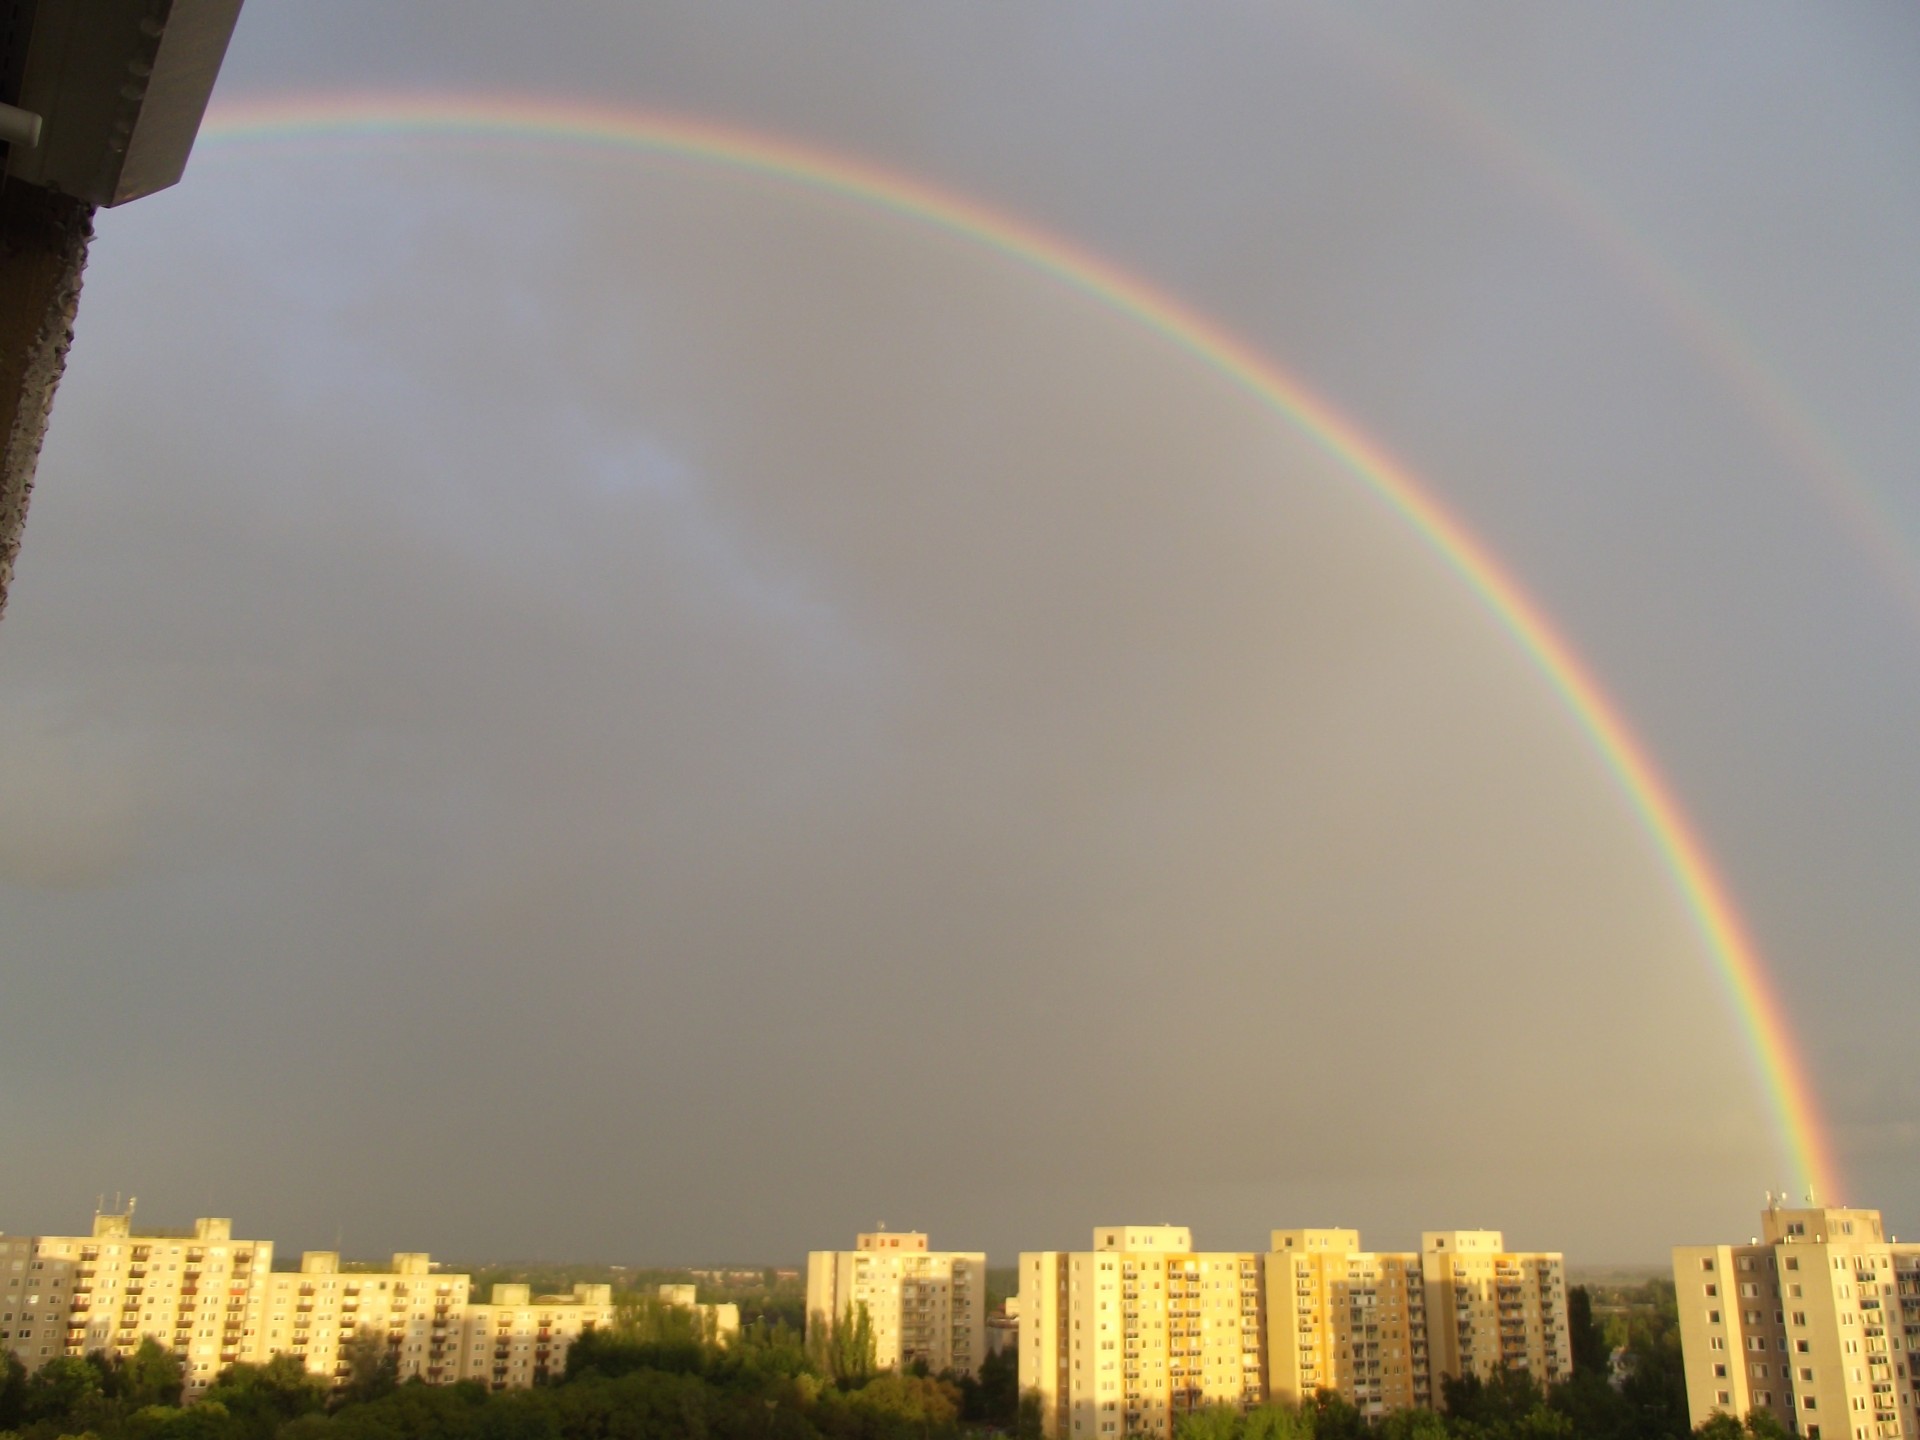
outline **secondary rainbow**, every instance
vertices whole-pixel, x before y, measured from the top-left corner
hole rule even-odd
[[[1088,250],[1009,213],[910,176],[788,139],[682,116],[517,96],[348,94],[225,103],[210,111],[202,135],[214,152],[300,141],[365,145],[440,141],[468,145],[561,147],[672,158],[828,195],[965,239],[1056,280],[1147,328],[1259,400],[1337,462],[1417,533],[1478,597],[1549,682],[1614,776],[1661,857],[1718,970],[1746,1040],[1786,1155],[1802,1183],[1832,1201],[1840,1191],[1837,1168],[1807,1073],[1770,977],[1724,883],[1672,790],[1586,665],[1509,573],[1413,474],[1305,384],[1217,322]]]
[[[1439,121],[1457,133],[1467,149],[1541,199],[1633,289],[1647,298],[1826,501],[1842,529],[1860,550],[1884,587],[1901,603],[1910,624],[1920,627],[1920,572],[1899,518],[1849,463],[1840,442],[1763,359],[1759,347],[1649,240],[1562,160],[1433,62],[1420,56],[1354,7],[1303,7],[1298,13],[1335,40],[1391,93],[1419,107],[1423,121]]]

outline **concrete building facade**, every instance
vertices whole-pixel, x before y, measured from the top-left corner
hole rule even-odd
[[[935,1252],[928,1249],[925,1233],[877,1231],[858,1235],[852,1251],[817,1251],[809,1253],[807,1275],[807,1337],[810,1345],[820,1343],[836,1324],[846,1323],[864,1306],[874,1339],[875,1362],[879,1369],[902,1369],[923,1361],[931,1371],[973,1375],[986,1354],[986,1258],[984,1252]]]
[[[96,1215],[90,1236],[13,1237],[6,1246],[7,1280],[22,1279],[18,1291],[9,1283],[4,1295],[21,1294],[24,1304],[0,1303],[0,1339],[31,1371],[55,1355],[78,1355],[97,1350],[130,1355],[143,1339],[154,1338],[181,1359],[188,1395],[204,1389],[227,1365],[260,1357],[266,1283],[272,1262],[272,1242],[234,1238],[229,1219],[200,1218],[190,1234],[135,1234],[131,1209],[124,1213]]]
[[[474,1379],[497,1389],[537,1384],[563,1373],[567,1351],[581,1334],[612,1324],[617,1312],[610,1285],[576,1285],[569,1295],[532,1295],[527,1285],[496,1285],[489,1303],[473,1302],[470,1276],[436,1271],[426,1253],[398,1253],[385,1271],[343,1265],[335,1252],[305,1251],[297,1271],[274,1271],[272,1241],[235,1239],[229,1219],[199,1219],[190,1234],[137,1234],[129,1211],[96,1215],[91,1236],[0,1236],[0,1348],[11,1350],[31,1372],[51,1358],[103,1351],[129,1356],[147,1338],[166,1346],[183,1364],[186,1398],[197,1398],[228,1366],[290,1354],[331,1384],[346,1380],[353,1343],[372,1340],[395,1364],[399,1379],[441,1384]],[[696,1305],[693,1286],[660,1286],[661,1302],[697,1309],[709,1338],[726,1344],[741,1328],[737,1305]],[[984,1256],[974,1270],[984,1286]]]
[[[334,1382],[347,1378],[349,1344],[361,1336],[377,1341],[396,1363],[398,1378],[446,1384],[460,1377],[455,1362],[462,1315],[470,1296],[468,1276],[434,1273],[427,1253],[395,1253],[388,1272],[342,1271],[336,1252],[304,1252],[298,1272],[264,1276],[265,1300],[258,1358],[287,1353],[301,1358],[310,1372]]]
[[[1501,1366],[1530,1371],[1546,1386],[1571,1375],[1563,1260],[1559,1254],[1509,1252],[1499,1231],[1434,1231],[1423,1235],[1421,1251],[1389,1254],[1363,1251],[1357,1231],[1342,1229],[1277,1230],[1266,1254],[1195,1252],[1185,1227],[1101,1227],[1089,1252],[1029,1252],[1020,1256],[1020,1386],[1039,1395],[1046,1434],[1065,1440],[1170,1435],[1180,1415],[1204,1405],[1307,1401],[1319,1390],[1336,1391],[1368,1417],[1438,1403],[1444,1378],[1470,1373],[1485,1377]]]
[[[1357,1231],[1348,1229],[1274,1230],[1265,1260],[1269,1327],[1269,1390],[1271,1397],[1299,1403],[1323,1389],[1337,1392],[1368,1416],[1432,1403],[1424,1276],[1419,1255],[1363,1252]]]
[[[1477,1375],[1484,1380],[1500,1368],[1529,1371],[1545,1387],[1570,1378],[1572,1371],[1563,1255],[1507,1251],[1501,1231],[1436,1231],[1423,1233],[1420,1253],[1434,1398],[1439,1398],[1439,1377]]]
[[[611,1325],[615,1312],[610,1285],[577,1283],[569,1295],[533,1295],[526,1284],[496,1284],[487,1303],[468,1303],[461,1312],[456,1365],[447,1379],[477,1380],[494,1389],[519,1388],[556,1379],[564,1372],[567,1352],[580,1335]]]
[[[1030,1252],[1020,1255],[1019,1386],[1038,1395],[1046,1434],[1064,1437],[1170,1436],[1178,1417],[1204,1405],[1257,1403],[1264,1398],[1266,1333],[1260,1256],[1252,1253],[1196,1252],[1185,1226],[1111,1226],[1095,1229],[1092,1250],[1081,1252]]]
[[[1865,1209],[1785,1206],[1769,1199],[1759,1235],[1743,1245],[1676,1246],[1673,1262],[1690,1415],[1696,1427],[1717,1411],[1738,1417],[1762,1410],[1807,1440],[1920,1440],[1920,1245],[1897,1243],[1885,1234],[1880,1211]]]

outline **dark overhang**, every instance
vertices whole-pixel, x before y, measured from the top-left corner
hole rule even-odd
[[[18,136],[5,146],[7,182],[36,185],[96,205],[113,206],[169,187],[181,178],[243,0],[0,0],[0,102],[21,113],[0,116],[0,132]],[[39,122],[37,143],[28,143],[34,116]]]

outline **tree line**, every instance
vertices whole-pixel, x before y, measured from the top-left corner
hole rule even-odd
[[[183,1406],[180,1361],[148,1340],[131,1356],[56,1357],[30,1376],[9,1353],[0,1364],[0,1440],[615,1440],[965,1440],[990,1434],[1040,1440],[1039,1402],[1019,1393],[1013,1353],[990,1356],[976,1378],[874,1370],[871,1330],[853,1313],[805,1345],[797,1328],[779,1319],[756,1320],[724,1347],[668,1306],[625,1305],[613,1327],[584,1335],[569,1349],[564,1375],[536,1388],[496,1392],[472,1381],[445,1387],[398,1381],[386,1346],[371,1334],[347,1347],[345,1383],[333,1389],[292,1356],[230,1367],[194,1405]],[[1174,1440],[1689,1440],[1786,1440],[1771,1418],[1716,1418],[1694,1433],[1689,1425],[1670,1289],[1646,1314],[1597,1322],[1586,1290],[1574,1288],[1569,1305],[1574,1375],[1547,1389],[1523,1371],[1445,1382],[1438,1410],[1408,1410],[1372,1421],[1328,1391],[1301,1405],[1204,1408],[1178,1418]]]

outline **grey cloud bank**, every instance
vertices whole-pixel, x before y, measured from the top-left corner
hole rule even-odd
[[[1677,896],[1619,792],[1538,675],[1417,538],[1296,433],[1140,327],[991,254],[824,200],[686,165],[385,145],[201,153],[180,190],[104,220],[0,651],[0,1115],[46,1156],[7,1187],[7,1229],[62,1229],[98,1189],[137,1188],[159,1220],[212,1209],[291,1243],[608,1257],[791,1257],[881,1217],[994,1251],[1076,1243],[1096,1220],[1170,1217],[1227,1246],[1287,1223],[1356,1223],[1390,1243],[1436,1217],[1607,1260],[1722,1231],[1786,1177],[1735,1019]],[[1910,961],[1920,643],[1804,483],[1667,324],[1554,216],[1353,58],[1354,38],[1322,13],[1134,8],[580,7],[561,20],[508,10],[287,5],[248,11],[222,93],[363,87],[525,89],[684,110],[836,144],[1014,207],[1163,282],[1289,363],[1426,475],[1545,602],[1648,740],[1729,876],[1802,1030],[1860,1202],[1899,1211],[1913,1188]],[[1896,380],[1914,373],[1915,154],[1871,143],[1914,122],[1913,36],[1757,10],[1729,55],[1711,25],[1635,10],[1486,29],[1383,11],[1371,22],[1594,178],[1761,340],[1900,518],[1920,529],[1895,464],[1916,438]],[[1806,54],[1803,136],[1768,130],[1771,63]]]

